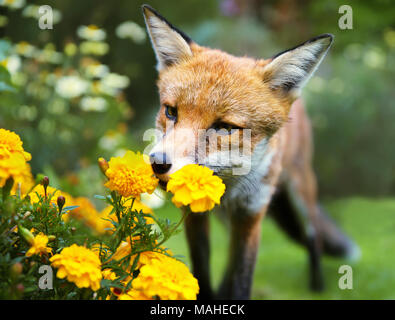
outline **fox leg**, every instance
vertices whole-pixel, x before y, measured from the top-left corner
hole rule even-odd
[[[185,221],[185,227],[187,239],[189,247],[190,256],[192,263],[193,274],[198,280],[199,286],[200,288],[198,298],[203,300],[212,299],[213,295],[211,287],[210,276],[210,268],[209,259],[210,255],[209,232],[209,215],[206,213],[194,213],[188,215]]]
[[[300,209],[300,205],[296,205],[296,197],[302,198],[294,193],[293,200],[291,200],[290,189],[285,187],[284,182],[274,195],[269,208],[268,213],[275,221],[280,228],[285,231],[288,236],[293,240],[306,247],[311,252],[313,249],[311,236],[309,239],[309,233],[311,229],[311,222],[306,214],[306,211]],[[350,259],[350,260],[359,259],[360,251],[357,245],[340,229],[319,204],[317,204],[318,214],[316,218],[319,229],[319,235],[322,242],[323,253],[334,257]],[[317,269],[314,260],[317,256],[312,252],[308,255],[311,256],[311,270]],[[315,277],[319,277],[319,272],[312,272]],[[320,281],[311,279],[311,283]]]
[[[218,297],[221,299],[250,299],[251,288],[257,253],[259,245],[261,232],[261,222],[264,212],[254,215],[232,215],[230,219],[231,233],[229,259],[223,281],[220,287]]]
[[[289,176],[286,182],[285,182],[288,195],[294,209],[297,213],[302,226],[305,240],[305,244],[309,254],[310,276],[310,285],[313,291],[321,291],[324,287],[321,262],[321,257],[323,249],[321,226],[319,216],[319,210],[317,200],[317,192],[315,174],[310,166],[304,166],[304,167],[292,170],[288,172]]]

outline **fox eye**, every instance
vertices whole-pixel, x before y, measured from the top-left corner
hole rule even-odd
[[[176,121],[177,119],[178,112],[176,107],[168,106],[170,105],[165,105],[165,114],[167,118],[173,121]]]
[[[217,132],[222,131],[226,131],[226,134],[231,134],[231,130],[234,129],[241,129],[241,128],[232,124],[231,124],[224,122],[218,122],[213,125],[213,130],[214,128]]]

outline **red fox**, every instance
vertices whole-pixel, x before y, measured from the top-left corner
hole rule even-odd
[[[164,188],[171,173],[190,163],[200,163],[210,168],[226,183],[226,191],[219,210],[229,223],[230,243],[229,260],[222,284],[215,295],[210,283],[209,260],[210,252],[208,214],[189,214],[185,226],[194,275],[199,281],[201,299],[249,299],[261,230],[261,221],[267,211],[290,237],[306,247],[309,255],[311,288],[320,291],[323,287],[320,258],[322,253],[343,257],[356,256],[357,246],[335,226],[318,203],[316,180],[312,167],[312,136],[310,123],[299,95],[302,88],[326,55],[333,41],[333,35],[323,34],[267,60],[233,56],[224,52],[200,46],[174,26],[148,5],[143,5],[143,12],[147,28],[157,60],[159,75],[158,85],[161,105],[157,118],[157,127],[162,134],[162,140],[152,150],[150,156],[153,170]],[[200,130],[211,130],[210,137],[233,137],[246,129],[250,130],[250,168],[246,174],[234,175],[232,169],[238,165],[234,160],[216,162],[210,149],[202,156],[196,147]],[[245,143],[238,139],[239,144]]]

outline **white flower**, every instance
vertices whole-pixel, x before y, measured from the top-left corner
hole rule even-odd
[[[99,81],[97,88],[99,92],[109,95],[114,96],[118,94],[120,90],[125,88],[129,85],[130,81],[128,77],[127,76],[123,76],[115,73],[110,73],[106,75]]]
[[[106,65],[98,63],[94,63],[87,66],[85,70],[86,72],[87,77],[94,78],[102,78],[109,73],[109,67]]]
[[[106,37],[106,33],[103,29],[99,29],[97,26],[93,25],[88,25],[90,26],[82,26],[78,27],[77,32],[77,34],[80,38],[93,41],[103,41]]]
[[[66,98],[74,98],[79,96],[86,92],[88,88],[88,83],[84,80],[77,76],[64,76],[57,81],[56,85],[55,90],[61,97]]]
[[[17,55],[12,55],[0,62],[0,65],[2,65],[8,70],[11,75],[15,74],[20,68],[21,66],[21,60],[19,56]]]
[[[112,88],[123,89],[127,87],[129,85],[130,81],[128,77],[114,73],[109,73],[104,77],[102,81],[104,85]]]
[[[164,191],[160,189],[156,189],[152,194],[145,193],[141,194],[141,202],[142,202],[148,206],[153,209],[155,209],[159,208],[163,206],[165,202],[165,195]]]
[[[48,63],[58,64],[62,63],[63,59],[63,54],[54,50],[49,50],[45,49],[43,50],[37,50],[35,54],[35,58],[39,61],[41,62]]]
[[[97,55],[101,56],[106,54],[109,50],[109,46],[108,44],[104,42],[89,41],[85,41],[80,44],[80,50],[82,54],[88,55],[90,54]]]
[[[83,111],[93,111],[102,112],[106,110],[107,108],[107,102],[104,98],[98,97],[84,97],[81,101],[80,106]]]
[[[8,8],[12,9],[19,9],[25,5],[25,0],[0,0],[0,6],[10,7]]]
[[[95,90],[97,90],[97,93],[100,93],[105,94],[111,96],[115,96],[118,94],[119,90],[119,89],[107,86],[108,85],[103,84],[103,82],[101,81],[99,81],[96,83]]]
[[[29,58],[33,57],[37,50],[34,46],[25,41],[23,41],[18,43],[17,43],[14,48],[15,51],[20,55],[21,55],[25,57],[29,57]]]
[[[125,38],[129,38],[136,42],[137,43],[141,43],[145,41],[146,37],[146,33],[144,29],[134,22],[132,21],[126,21],[122,23],[116,28],[116,34],[119,38],[123,39]]]

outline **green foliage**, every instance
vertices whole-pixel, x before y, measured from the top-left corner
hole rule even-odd
[[[112,293],[112,288],[118,288],[119,293],[126,292],[131,288],[133,279],[139,275],[138,264],[140,254],[147,251],[158,252],[168,255],[167,249],[163,245],[177,230],[183,219],[176,224],[172,223],[167,219],[163,219],[131,209],[135,200],[123,198],[114,192],[106,196],[95,196],[105,202],[113,208],[107,219],[112,225],[106,234],[100,236],[73,218],[64,219],[77,206],[60,207],[54,203],[54,194],[48,193],[43,194],[35,192],[39,201],[32,203],[29,195],[24,197],[9,194],[10,188],[7,184],[3,187],[0,202],[0,299],[96,299],[117,298]],[[101,261],[101,270],[111,270],[114,274],[114,279],[103,278],[100,289],[93,294],[92,289],[80,288],[64,279],[53,278],[53,290],[44,290],[37,287],[40,276],[39,267],[43,265],[51,265],[50,257],[55,254],[61,253],[63,249],[73,244],[81,245],[96,251]],[[29,258],[26,254],[31,246],[31,240],[40,233],[48,236],[49,241],[47,246],[52,250],[52,254],[35,254]],[[122,254],[117,251],[121,244],[125,244],[129,242],[129,252]],[[155,220],[156,224],[147,224],[147,217]],[[132,201],[132,205],[126,205],[127,201]]]

